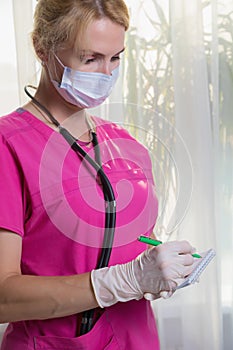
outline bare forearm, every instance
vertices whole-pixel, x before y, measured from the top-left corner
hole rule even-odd
[[[0,286],[0,323],[12,322],[21,320],[42,319],[48,319],[66,316],[81,312],[85,310],[94,308],[98,306],[92,288],[89,273],[80,275],[56,277],[43,277],[16,275],[8,277]]]

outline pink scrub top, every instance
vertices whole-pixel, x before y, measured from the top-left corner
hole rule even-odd
[[[105,210],[102,189],[95,172],[86,162],[72,150],[62,136],[25,110],[19,109],[10,115],[0,118],[0,227],[14,232],[22,237],[22,253],[21,266],[22,274],[38,276],[61,276],[85,273],[95,268],[97,263],[103,238]],[[151,167],[151,163],[147,150],[118,125],[93,117],[96,127],[99,142],[103,168],[111,183],[116,196],[117,212],[115,238],[109,265],[124,263],[133,259],[145,249],[145,245],[137,241],[138,235],[151,235],[157,216],[157,203]],[[70,350],[74,349],[109,350],[126,350],[159,349],[159,344],[155,321],[149,301],[142,300],[119,303],[102,311],[91,331],[80,337],[78,332],[81,316],[80,314],[54,319],[13,322],[9,324],[2,341],[1,350],[19,350],[52,349]],[[89,156],[94,157],[93,145],[82,144]]]

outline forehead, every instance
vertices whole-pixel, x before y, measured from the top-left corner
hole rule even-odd
[[[76,46],[79,52],[96,52],[100,53],[104,55],[110,55],[119,52],[123,49],[124,45],[125,33],[125,28],[122,26],[114,22],[107,18],[102,18],[104,19],[95,20],[89,23],[87,27],[84,31]]]

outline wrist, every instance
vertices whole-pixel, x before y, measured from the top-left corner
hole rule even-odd
[[[126,302],[134,299],[138,300],[143,297],[143,293],[135,282],[135,277],[132,270],[132,262],[125,264],[117,265],[97,270],[93,270],[91,273],[91,281],[95,296],[99,306],[102,308],[114,305],[118,302]]]

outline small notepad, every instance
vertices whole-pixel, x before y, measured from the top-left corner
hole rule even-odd
[[[180,289],[195,283],[196,282],[197,282],[199,277],[205,269],[216,254],[214,250],[213,249],[209,249],[207,252],[206,256],[204,257],[196,267],[192,273],[185,279],[183,283],[176,288],[176,289]]]

